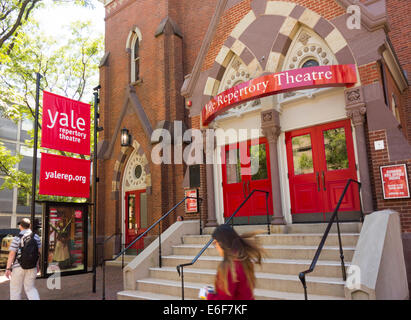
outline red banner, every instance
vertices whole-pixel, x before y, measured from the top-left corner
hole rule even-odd
[[[408,183],[407,169],[405,164],[401,164],[397,165],[383,166],[380,168],[383,190],[384,199],[388,199],[409,198],[410,196],[409,184]]]
[[[208,125],[216,116],[239,104],[267,96],[282,93],[289,91],[326,87],[351,86],[355,84],[357,80],[355,65],[333,65],[331,66],[324,66],[310,67],[286,71],[267,75],[242,83],[227,90],[219,94],[203,107],[202,114],[202,122],[204,126]]]
[[[43,96],[42,136],[41,143],[42,147],[86,155],[90,155],[90,105],[60,96],[44,91]]]
[[[46,195],[51,195],[71,197],[75,197],[88,198],[90,194],[90,169],[91,161],[87,160],[73,158],[50,154],[42,153],[40,175],[39,194]]]

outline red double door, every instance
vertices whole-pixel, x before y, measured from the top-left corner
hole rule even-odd
[[[146,190],[139,190],[137,191],[132,191],[126,192],[125,199],[125,207],[126,211],[125,220],[125,247],[126,247],[141,234],[147,229],[147,205]],[[144,249],[144,238],[142,238],[133,245],[130,249],[128,253],[130,254],[134,254],[138,253]]]
[[[224,204],[224,217],[229,218],[251,192],[256,189],[270,192],[268,199],[269,215],[273,215],[272,208],[271,181],[270,160],[268,144],[266,138],[261,138],[228,145],[222,147],[222,176]],[[255,192],[251,197],[238,212],[235,217],[249,217],[242,219],[249,220],[250,217],[259,216],[265,216],[267,213],[267,207],[266,194],[261,192]]]
[[[288,171],[291,201],[291,211],[293,215],[293,221],[328,220],[330,214],[336,207],[348,179],[357,179],[353,142],[350,121],[345,120],[332,123],[294,131],[286,133],[286,140]],[[340,206],[340,211],[355,213],[360,211],[360,204],[357,184],[351,184]],[[306,218],[311,214],[311,219]]]

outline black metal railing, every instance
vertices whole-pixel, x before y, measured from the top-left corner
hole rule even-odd
[[[192,197],[186,196],[180,201],[172,208],[142,233],[136,236],[136,238],[125,248],[117,254],[117,255],[110,259],[103,259],[102,264],[103,277],[102,278],[102,300],[105,300],[105,264],[109,261],[113,261],[117,260],[120,256],[124,256],[127,250],[129,250],[135,243],[141,239],[151,231],[155,226],[159,225],[159,232],[158,236],[159,244],[159,267],[162,268],[162,263],[161,240],[161,227],[160,223],[172,213],[183,203],[188,199],[197,199],[199,208],[201,207],[200,203],[203,198],[197,197]],[[202,233],[201,214],[200,212],[200,234]],[[122,268],[124,264],[124,260],[122,260]]]
[[[332,215],[323,236],[317,249],[309,269],[299,273],[299,278],[303,286],[304,290],[304,294],[305,300],[308,300],[307,293],[306,274],[313,272],[328,236],[330,230],[335,220],[337,225],[337,229],[339,245],[340,261],[341,259],[342,277],[345,282],[346,280],[346,272],[344,258],[344,254],[342,246],[341,235],[338,216],[338,211],[340,207],[342,201],[351,183],[356,183],[358,186],[359,200],[360,204],[361,216],[361,222],[365,221],[364,220],[364,215],[362,210],[360,188],[361,190],[361,183],[357,181],[352,179],[348,179],[348,180],[342,194]]]
[[[181,278],[181,280],[182,300],[184,300],[184,267],[190,266],[194,264],[199,258],[207,249],[211,244],[213,241],[212,237],[207,243],[194,258],[191,262],[185,264],[181,264],[176,267],[178,273]],[[266,194],[267,219],[267,224],[268,234],[270,234],[269,208],[268,199],[269,199],[269,195],[270,193],[268,191],[253,189],[246,198],[226,221],[224,224],[228,224],[255,192],[261,192]]]

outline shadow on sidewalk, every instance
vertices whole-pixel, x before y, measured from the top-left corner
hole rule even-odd
[[[47,279],[36,279],[36,287],[39,292],[41,300],[101,300],[102,296],[102,270],[99,266],[97,269],[96,294],[92,292],[92,282],[93,274],[89,273],[85,274],[61,277],[61,289],[50,290],[47,286]],[[116,293],[123,290],[123,276],[121,267],[113,266],[106,266],[106,300],[117,300]],[[0,276],[0,300],[9,300],[10,296],[9,291],[9,281],[2,273]],[[27,299],[23,289],[23,299]]]

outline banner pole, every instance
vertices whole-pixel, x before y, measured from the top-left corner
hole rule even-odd
[[[32,186],[31,209],[31,219],[32,229],[34,232],[35,214],[35,205],[36,189],[37,167],[37,147],[38,143],[39,111],[40,88],[40,81],[42,76],[38,72],[36,75],[36,93],[35,108],[34,131],[34,144],[33,151],[32,174]]]
[[[98,91],[100,87],[99,85],[98,87],[94,88],[94,140],[93,163],[93,196],[93,275],[92,292],[96,294],[96,278],[97,256],[97,234],[96,236],[97,230],[96,224],[97,220],[96,218],[97,210],[97,184],[98,180],[97,173],[97,142],[98,122],[99,112],[98,114],[99,95]]]

